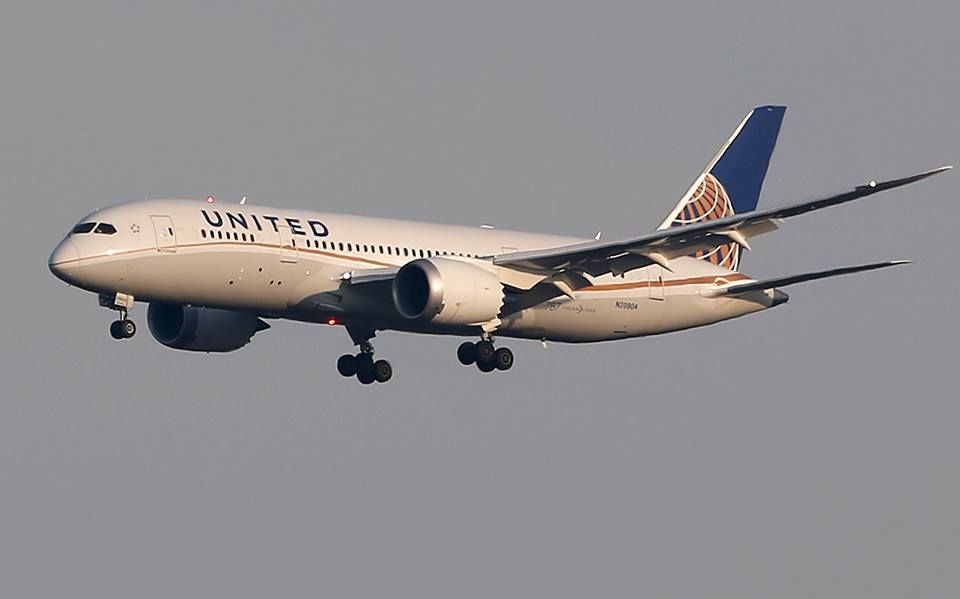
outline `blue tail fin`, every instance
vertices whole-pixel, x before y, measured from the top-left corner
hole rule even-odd
[[[660,229],[716,219],[755,210],[758,204],[761,189],[777,139],[786,108],[782,106],[760,106],[751,111],[661,225]],[[738,270],[742,249],[737,243],[728,243],[711,250],[698,252],[696,256],[733,270]]]

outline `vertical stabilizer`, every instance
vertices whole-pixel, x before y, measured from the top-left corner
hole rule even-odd
[[[750,112],[661,225],[660,229],[718,219],[755,210],[758,204],[761,189],[777,139],[786,107],[782,106],[760,106]],[[697,252],[696,256],[733,270],[738,270],[742,246],[732,242],[718,246],[714,249]]]

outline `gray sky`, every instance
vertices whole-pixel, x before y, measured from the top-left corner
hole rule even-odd
[[[761,202],[767,207],[959,160],[957,2],[763,2],[474,2],[206,3],[5,3],[0,9],[0,196],[4,208],[0,428],[0,594],[12,597],[521,597],[946,597],[960,589],[960,447],[957,381],[956,173],[859,203],[792,220],[781,232],[758,239],[743,264],[747,273],[769,276],[880,259],[913,258],[914,266],[796,287],[784,308],[696,331],[589,347],[511,341],[518,365],[508,374],[485,376],[456,364],[456,339],[382,333],[376,347],[397,369],[391,384],[368,389],[335,374],[334,360],[351,346],[342,329],[280,323],[235,355],[208,356],[174,352],[151,340],[138,307],[141,335],[121,346],[106,334],[112,315],[47,272],[47,255],[69,226],[94,207],[150,196],[206,196],[276,205],[586,235],[643,233],[657,224],[747,110],[764,102],[790,105]]]

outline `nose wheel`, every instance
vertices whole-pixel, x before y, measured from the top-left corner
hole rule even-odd
[[[124,316],[120,319],[112,322],[109,328],[111,336],[115,339],[120,340],[132,338],[136,333],[137,329],[135,323]]]
[[[457,356],[461,364],[467,366],[475,364],[481,372],[491,372],[495,370],[506,371],[514,366],[514,356],[512,351],[505,347],[496,348],[491,340],[484,339],[478,342],[464,342],[458,347]]]
[[[368,385],[375,382],[384,383],[392,379],[392,366],[387,360],[373,360],[374,348],[368,341],[360,343],[361,351],[357,355],[347,354],[340,356],[337,362],[337,370],[344,377],[356,377],[361,384]]]

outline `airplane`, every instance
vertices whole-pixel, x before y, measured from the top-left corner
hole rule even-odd
[[[458,362],[484,372],[507,371],[515,364],[511,349],[494,344],[498,337],[574,343],[588,343],[655,335],[704,326],[783,305],[789,298],[780,286],[905,264],[901,259],[757,280],[740,271],[741,258],[752,237],[776,230],[786,219],[920,181],[951,168],[946,166],[900,179],[869,182],[838,194],[764,210],[756,207],[786,109],[782,106],[761,106],[751,110],[655,231],[613,240],[590,239],[476,227],[445,225],[250,205],[217,203],[212,196],[202,200],[176,199],[134,201],[95,211],[78,221],[48,259],[51,273],[67,283],[98,295],[100,305],[120,313],[109,329],[114,339],[129,339],[137,330],[128,313],[137,301],[148,303],[146,321],[155,340],[170,348],[201,352],[230,352],[245,346],[275,318],[344,327],[357,351],[338,358],[337,372],[365,384],[390,381],[394,369],[388,361],[374,358],[373,338],[379,330],[472,337],[457,347]]]

